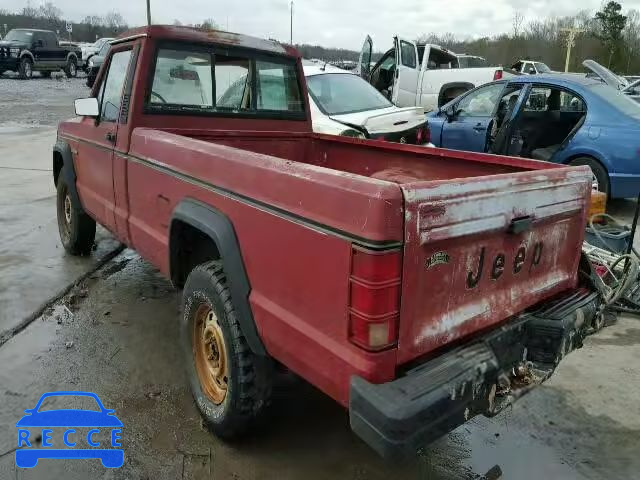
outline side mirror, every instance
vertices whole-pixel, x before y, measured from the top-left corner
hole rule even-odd
[[[536,74],[536,70],[532,67],[530,68],[528,73],[531,75],[535,75]]]
[[[44,45],[42,40],[41,39],[34,41],[34,47],[43,47]]]
[[[76,115],[81,116],[94,117],[98,117],[99,113],[99,106],[97,98],[93,97],[90,98],[76,99],[74,103]]]
[[[452,122],[455,118],[457,113],[455,105],[451,105],[444,109],[442,110],[447,119],[448,122]]]

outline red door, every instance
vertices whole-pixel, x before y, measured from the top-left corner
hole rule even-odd
[[[92,214],[97,221],[113,232],[116,232],[114,187],[113,176],[113,163],[114,147],[117,140],[118,126],[123,89],[131,57],[131,46],[125,50],[115,51],[110,55],[107,75],[103,77],[102,84],[99,89],[98,98],[100,106],[100,114],[97,119],[85,117],[81,122],[79,133],[83,141],[79,142],[76,163],[77,180],[76,184],[85,209]]]

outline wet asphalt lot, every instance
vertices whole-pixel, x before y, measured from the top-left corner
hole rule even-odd
[[[0,255],[0,312],[11,308],[7,323],[28,317],[61,289],[83,275],[89,275],[66,295],[44,309],[44,313],[0,346],[0,479],[94,479],[271,479],[481,479],[496,464],[505,479],[633,479],[640,469],[640,320],[628,317],[587,340],[585,347],[567,357],[551,381],[493,419],[477,418],[424,450],[415,462],[387,466],[349,431],[347,412],[302,380],[284,374],[279,380],[273,405],[262,427],[243,443],[225,444],[204,431],[184,378],[176,341],[179,294],[146,262],[127,249],[94,272],[100,256],[115,248],[105,232],[100,239],[102,252],[83,259],[68,258],[55,244],[58,236],[51,219],[55,215],[53,183],[43,178],[50,175],[49,153],[58,120],[73,115],[72,99],[88,94],[83,79],[20,81],[3,77],[0,81],[0,160],[2,181],[14,187],[0,191]],[[17,445],[16,421],[48,390],[88,390],[98,394],[107,408],[113,408],[124,425],[122,436],[126,464],[119,470],[105,470],[98,460],[41,461],[34,470],[15,469],[13,452]],[[45,263],[53,290],[37,283],[36,263]],[[632,203],[618,201],[612,206],[618,215],[628,216]],[[20,240],[27,234],[32,256]],[[17,232],[11,242],[6,239],[6,231]],[[3,287],[13,289],[13,295],[3,296]],[[14,205],[29,204],[16,214]],[[28,191],[15,185],[30,185]]]

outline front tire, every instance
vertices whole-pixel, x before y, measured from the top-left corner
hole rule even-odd
[[[64,71],[68,79],[69,78],[75,78],[77,75],[77,61],[74,57],[70,57],[68,60],[65,68]]]
[[[569,165],[576,166],[588,165],[592,171],[594,179],[594,188],[602,192],[607,194],[607,197],[610,197],[610,184],[608,172],[601,163],[594,159],[589,157],[581,157],[571,161]]]
[[[181,325],[181,340],[188,379],[195,402],[208,428],[216,435],[225,439],[233,439],[241,436],[253,425],[268,403],[271,391],[272,362],[270,358],[258,356],[251,351],[241,330],[221,262],[211,261],[198,266],[189,274],[183,291],[183,315]]]
[[[61,242],[66,251],[73,255],[85,255],[91,252],[95,240],[96,224],[94,220],[79,206],[74,205],[68,186],[62,176],[60,175],[57,186],[57,220]]]
[[[19,78],[24,80],[32,78],[33,74],[33,63],[29,57],[23,57],[20,61],[18,69]]]

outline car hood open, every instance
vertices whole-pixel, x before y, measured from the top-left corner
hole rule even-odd
[[[361,127],[365,129],[371,134],[397,132],[404,131],[422,124],[426,121],[423,107],[414,107],[400,108],[391,106],[387,108],[330,116],[332,120],[348,125],[353,125]]]
[[[582,64],[585,68],[589,70],[602,80],[606,84],[618,90],[622,90],[628,85],[627,81],[613,73],[612,71],[591,59],[586,59]]]

